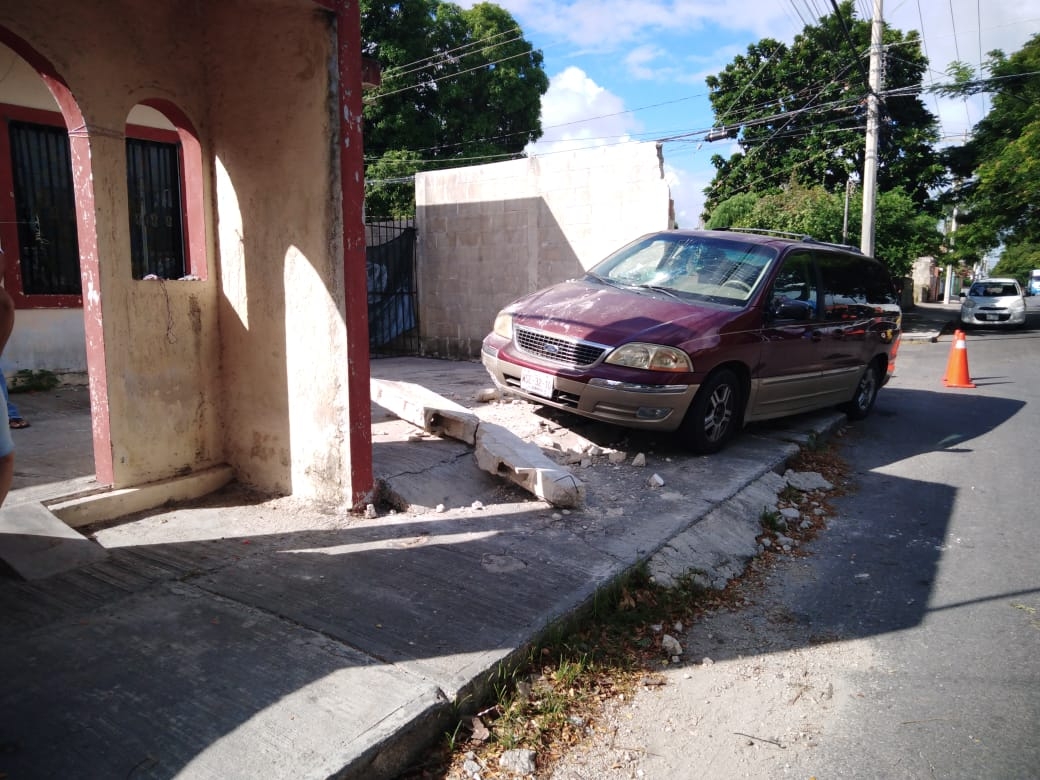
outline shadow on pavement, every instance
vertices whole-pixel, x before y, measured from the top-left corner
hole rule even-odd
[[[947,609],[954,605],[931,606],[932,587],[948,545],[947,530],[960,487],[937,481],[908,480],[900,474],[900,463],[928,453],[945,452],[957,457],[973,457],[975,440],[1024,411],[1025,402],[974,395],[959,395],[889,387],[880,396],[872,419],[852,425],[837,451],[855,450],[859,468],[851,477],[850,491],[865,502],[840,495],[832,501],[839,526],[807,544],[802,552],[812,557],[812,564],[791,556],[772,575],[783,584],[771,591],[780,594],[780,605],[767,619],[783,637],[781,646],[756,647],[752,633],[727,632],[726,644],[719,644],[720,636],[692,636],[687,656],[695,662],[706,656],[716,661],[902,631],[919,625],[933,609]],[[1026,595],[1020,592],[999,592],[979,594],[977,602]],[[912,499],[892,501],[893,495]],[[728,620],[740,622],[739,612]]]
[[[588,507],[564,514],[511,488],[495,493],[478,508],[461,502],[442,513],[396,513],[368,521],[284,499],[265,499],[235,487],[190,506],[154,509],[95,532],[109,552],[109,560],[34,583],[0,579],[0,609],[6,630],[0,657],[5,673],[0,690],[0,771],[10,776],[112,776],[225,776],[231,767],[242,776],[329,776],[351,766],[368,767],[383,740],[414,731],[419,742],[441,732],[455,702],[477,701],[489,673],[517,656],[555,622],[572,615],[627,569],[645,559],[714,504],[733,496],[767,460],[791,445],[783,436],[771,440],[768,427],[749,431],[719,456],[694,458],[659,442],[652,466],[665,476],[668,491],[647,492],[647,470],[603,466],[583,472],[591,487]],[[924,618],[956,489],[939,483],[917,483],[920,499],[895,536],[882,535],[886,521],[906,509],[885,505],[883,484],[863,484],[879,496],[870,536],[835,551],[836,574],[791,588],[791,646],[874,634],[914,626]],[[942,399],[952,413],[940,420],[928,417],[936,393],[890,388],[883,392],[877,412],[891,421],[868,429],[861,422],[845,440],[868,451],[877,481],[898,480],[897,463],[927,451],[970,452],[972,440],[1020,412],[1022,403],[974,396]],[[909,594],[893,612],[841,557],[864,551],[889,573],[885,588]],[[714,658],[742,652],[732,647],[711,649]],[[784,420],[775,432],[798,424]]]

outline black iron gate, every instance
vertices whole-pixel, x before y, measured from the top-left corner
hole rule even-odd
[[[416,273],[415,268],[416,244],[416,231],[412,220],[373,220],[366,223],[366,254],[370,351],[373,356],[386,355],[418,355],[419,340]]]

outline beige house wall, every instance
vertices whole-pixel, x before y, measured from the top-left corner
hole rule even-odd
[[[424,354],[453,358],[475,358],[497,312],[513,299],[548,285],[577,276],[615,249],[645,233],[670,227],[674,220],[659,147],[653,143],[633,143],[591,150],[557,154],[473,167],[416,174],[417,273],[419,297],[420,347]]]
[[[104,385],[109,412],[116,487],[140,484],[224,463],[232,464],[240,481],[268,490],[333,501],[350,500],[350,458],[344,435],[348,427],[343,397],[347,362],[338,167],[333,137],[335,52],[329,16],[307,0],[260,3],[237,0],[203,3],[156,0],[120,3],[116,13],[110,0],[37,0],[0,7],[0,23],[47,59],[66,82],[86,120],[89,138],[100,289],[84,289],[84,299],[99,300],[103,313]],[[188,116],[202,144],[207,275],[200,281],[134,281],[130,265],[124,130],[130,110],[146,99],[169,100]]]

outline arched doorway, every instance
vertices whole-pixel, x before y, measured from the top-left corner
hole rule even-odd
[[[15,487],[72,481],[71,491],[89,482],[112,484],[112,465],[99,306],[91,304],[90,290],[97,290],[97,255],[92,213],[91,169],[82,115],[72,95],[51,64],[23,40],[0,27],[0,60],[6,76],[0,83],[0,107],[4,117],[0,133],[0,191],[11,193],[0,205],[0,244],[4,249],[5,285],[18,306],[15,330],[4,356],[5,373],[31,390],[57,382],[65,384],[54,425],[18,432]]]

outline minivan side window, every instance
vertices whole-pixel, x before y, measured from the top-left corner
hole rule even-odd
[[[770,299],[772,313],[777,319],[788,320],[811,320],[816,318],[818,292],[811,254],[804,251],[796,251],[789,254],[784,258],[775,278]]]
[[[819,252],[817,258],[824,295],[824,319],[831,322],[849,320],[873,315],[879,306],[897,304],[895,293],[887,273],[879,263],[868,258],[835,253]]]

